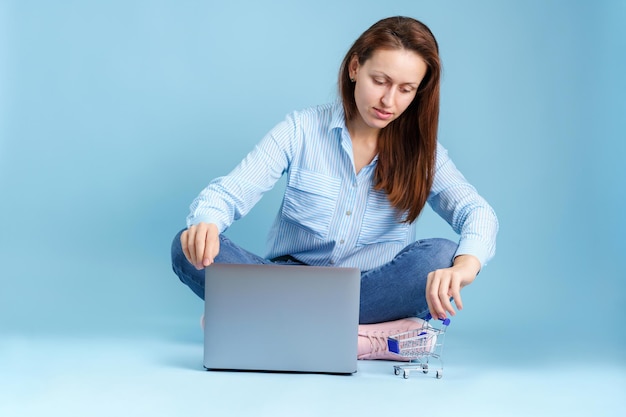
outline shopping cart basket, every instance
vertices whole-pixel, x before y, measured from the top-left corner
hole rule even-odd
[[[411,360],[405,365],[394,365],[394,371],[395,375],[399,375],[402,371],[404,379],[408,379],[411,370],[419,370],[425,374],[429,373],[429,367],[431,359],[437,359],[439,366],[435,373],[437,380],[443,377],[443,364],[442,355],[446,330],[450,323],[450,318],[441,319],[439,328],[433,327],[430,323],[432,316],[428,315],[422,328],[409,331],[394,335],[388,338],[389,351]]]

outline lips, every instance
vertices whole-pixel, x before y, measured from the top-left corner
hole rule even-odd
[[[387,112],[385,111],[374,107],[373,109],[377,117],[378,118],[382,120],[389,120],[393,115],[393,113]]]

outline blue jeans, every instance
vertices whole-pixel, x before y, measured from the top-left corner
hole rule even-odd
[[[384,322],[409,317],[425,317],[428,313],[425,291],[427,276],[433,270],[450,267],[457,247],[456,243],[446,239],[435,238],[416,241],[403,249],[389,262],[371,270],[361,272],[360,323],[365,324]],[[173,270],[180,280],[198,296],[204,300],[204,270],[198,270],[188,262],[182,250],[180,239],[181,231],[174,238],[171,251]],[[292,258],[273,261],[258,256],[243,249],[224,236],[220,234],[220,252],[215,259],[215,263],[270,264],[302,264]]]

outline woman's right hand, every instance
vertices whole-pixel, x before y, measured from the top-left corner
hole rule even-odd
[[[212,264],[219,251],[219,231],[216,225],[211,223],[210,224],[202,222],[191,226],[181,234],[181,243],[182,249],[187,259],[196,269],[200,270]]]

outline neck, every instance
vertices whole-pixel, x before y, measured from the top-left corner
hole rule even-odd
[[[380,130],[381,129],[376,128],[372,128],[366,125],[362,122],[360,118],[356,118],[347,122],[347,127],[351,137],[353,143],[357,143],[371,147],[376,147]]]
[[[377,153],[378,143],[378,133],[381,131],[377,129],[372,129],[365,125],[359,127],[358,123],[348,123],[348,128],[351,138],[355,171],[357,175],[363,167],[371,163],[371,162]]]

